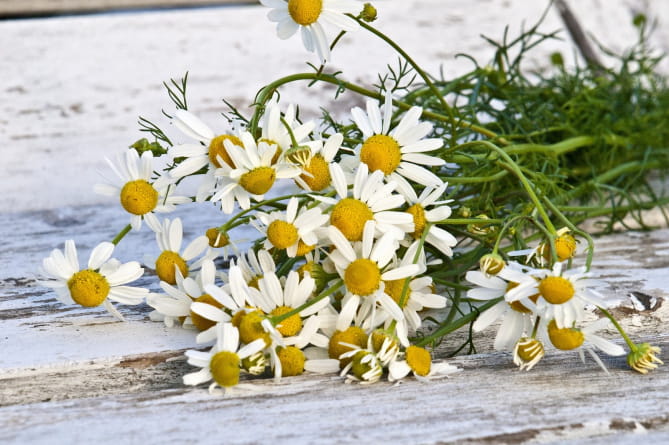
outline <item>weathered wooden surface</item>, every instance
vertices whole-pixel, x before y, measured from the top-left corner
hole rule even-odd
[[[169,106],[160,82],[191,71],[190,107],[216,128],[221,96],[245,107],[259,87],[278,76],[305,69],[303,60],[311,60],[298,41],[278,42],[262,8],[249,7],[206,10],[0,22],[0,71],[5,77],[0,92],[0,146],[2,151],[0,221],[0,443],[151,443],[169,441],[216,443],[312,442],[469,443],[632,443],[641,439],[656,443],[669,442],[669,366],[643,377],[627,369],[623,358],[604,360],[612,373],[607,377],[590,359],[583,365],[573,353],[550,354],[529,373],[516,371],[508,354],[491,352],[491,330],[477,340],[478,355],[449,359],[465,370],[447,379],[424,385],[411,380],[395,386],[386,383],[365,387],[344,384],[336,377],[307,375],[274,384],[270,379],[255,379],[259,390],[223,399],[209,396],[204,388],[183,388],[179,378],[190,370],[181,353],[195,346],[194,333],[148,321],[148,307],[119,307],[128,322],[118,322],[101,309],[85,309],[61,305],[50,291],[34,282],[41,259],[71,237],[84,252],[112,236],[126,224],[126,216],[115,205],[105,206],[91,191],[105,165],[102,161],[141,136],[136,130],[136,115],[159,118],[159,108]],[[536,17],[543,6],[533,2],[491,0],[473,12],[468,1],[434,1],[380,2],[381,18],[377,24],[394,36],[433,72],[443,62],[448,75],[464,69],[464,61],[452,57],[458,51],[487,54],[477,34],[500,35],[505,22],[516,28],[523,18]],[[622,233],[598,239],[594,271],[603,275],[608,283],[601,291],[622,306],[615,310],[634,339],[650,341],[669,351],[668,312],[669,229]],[[613,47],[631,38],[630,9],[624,2],[606,2],[606,13],[595,8],[605,2],[585,1],[572,5],[588,30]],[[332,66],[369,85],[391,56],[383,48],[360,36],[344,43]],[[147,228],[127,237],[116,252],[121,260],[139,259],[158,250]],[[220,215],[209,208],[180,210],[188,241],[198,231],[219,221]],[[285,96],[304,101],[303,112],[314,114],[334,93],[293,88]],[[629,306],[628,294],[634,290],[657,298],[657,305],[641,313]],[[345,95],[334,110],[342,114],[360,99]],[[445,360],[455,344],[447,341],[436,355]],[[550,30],[560,27],[555,14],[549,14],[546,27]],[[666,43],[667,28],[660,27],[656,41]],[[362,42],[372,55],[362,59],[358,43]],[[155,289],[156,279],[148,274],[142,283]],[[666,3],[651,5],[667,18]],[[541,66],[541,56],[530,63]]]

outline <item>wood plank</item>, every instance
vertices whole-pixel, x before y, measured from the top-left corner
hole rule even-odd
[[[248,3],[257,3],[256,0],[139,0],[2,0],[0,4],[0,18],[34,17],[67,14],[75,14],[112,11],[119,10],[148,9],[157,9],[230,5],[236,5]]]

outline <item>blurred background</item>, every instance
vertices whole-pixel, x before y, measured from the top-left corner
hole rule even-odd
[[[274,24],[267,20],[268,9],[253,1],[195,0],[0,0],[0,207],[5,213],[104,203],[108,198],[93,194],[93,185],[104,181],[99,172],[109,172],[103,158],[115,156],[146,134],[139,131],[138,116],[143,116],[166,130],[177,144],[186,138],[174,133],[162,111],[174,110],[162,83],[189,74],[188,90],[189,108],[217,132],[226,132],[227,124],[220,114],[227,111],[223,98],[248,114],[256,92],[269,82],[286,75],[311,70],[307,63],[318,64],[315,54],[306,52],[298,36],[284,41],[277,38]],[[527,70],[543,71],[550,66],[550,54],[559,50],[568,66],[582,60],[555,6],[547,0],[374,0],[380,16],[374,25],[395,40],[431,75],[449,78],[473,69],[472,61],[457,55],[465,52],[484,66],[493,58],[494,50],[480,35],[500,41],[506,30],[511,38],[538,21],[544,11],[548,11],[540,28],[546,32],[560,30],[559,37],[535,48],[524,64]],[[633,17],[641,12],[656,24],[651,43],[659,53],[669,50],[669,1],[632,0],[566,0],[594,47],[599,44],[619,53],[636,41]],[[361,31],[345,35],[325,70],[342,72],[344,78],[368,87],[398,61],[396,55],[380,40]],[[334,87],[301,83],[282,90],[282,101],[299,103],[303,118],[318,117],[322,108],[345,120],[351,107],[365,103],[363,98],[346,92],[335,101]],[[669,73],[666,59],[658,68]]]

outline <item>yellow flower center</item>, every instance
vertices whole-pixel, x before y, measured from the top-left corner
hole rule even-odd
[[[229,238],[225,233],[220,231],[217,228],[214,227],[207,229],[206,233],[205,233],[207,237],[209,242],[209,246],[215,248],[220,248],[225,246],[229,244]]]
[[[270,223],[267,229],[267,237],[271,244],[278,249],[285,249],[295,244],[298,240],[298,232],[296,227],[291,223],[281,220],[275,220]]]
[[[353,198],[344,198],[336,204],[332,210],[330,217],[331,224],[338,228],[349,241],[361,241],[364,227],[366,222],[373,219],[373,213],[369,207],[361,201]]]
[[[241,342],[248,344],[257,339],[261,338],[265,341],[265,345],[268,346],[271,344],[269,333],[265,331],[261,324],[265,317],[260,311],[256,310],[245,315],[242,318],[239,325],[239,331]]]
[[[338,359],[343,354],[351,350],[350,346],[343,345],[340,343],[346,343],[351,345],[355,345],[361,348],[365,348],[368,339],[367,335],[362,328],[356,326],[352,326],[343,331],[338,330],[334,332],[329,341],[328,350],[329,357],[333,359]],[[340,365],[343,369],[350,361],[350,357],[346,359],[340,360]]]
[[[384,290],[399,306],[404,286],[406,279],[399,279],[395,280],[384,281],[385,286]],[[407,297],[404,301],[400,307],[405,307],[408,301],[408,296],[409,290],[407,290]]]
[[[304,353],[298,348],[294,346],[290,346],[278,349],[277,354],[282,366],[282,376],[285,377],[300,375],[303,373],[306,359]]]
[[[361,380],[364,380],[364,375],[368,372],[372,370],[372,366],[373,360],[369,360],[365,362],[362,362],[362,359],[367,356],[371,352],[363,350],[359,350],[352,358],[352,362],[351,371],[355,377]]]
[[[378,170],[383,171],[385,175],[389,175],[399,166],[401,159],[401,153],[399,145],[394,139],[386,135],[378,134],[380,135],[374,135],[367,139],[363,144],[360,153],[361,162],[367,164],[370,172]]]
[[[288,0],[288,12],[293,20],[300,25],[307,26],[317,21],[322,11],[322,0]]]
[[[99,273],[93,270],[88,269],[77,272],[69,279],[67,283],[72,299],[77,303],[86,307],[95,307],[99,305],[105,300],[108,295],[110,290],[110,286],[106,278]]]
[[[431,355],[426,349],[412,345],[406,349],[406,361],[409,366],[414,372],[416,374],[420,376],[426,376],[429,374],[431,367]]]
[[[379,267],[375,262],[368,259],[363,258],[355,260],[349,264],[345,271],[344,278],[344,282],[348,290],[356,295],[365,296],[369,295],[379,288],[381,280],[381,273]]]
[[[252,277],[247,284],[248,284],[249,287],[252,287],[259,290],[259,281],[262,277],[263,279],[263,275],[257,275],[253,277]]]
[[[133,181],[127,182],[122,189],[120,195],[120,201],[123,208],[128,212],[135,215],[143,215],[152,211],[157,206],[159,195],[152,185],[142,179]]]
[[[544,355],[544,349],[542,344],[539,340],[524,337],[519,340],[517,347],[516,353],[523,362],[528,363]]]
[[[385,341],[389,339],[392,345],[388,348],[398,347],[397,340],[389,335],[385,332],[380,330],[376,330],[371,333],[372,339],[372,345],[373,349],[376,353],[380,352]]]
[[[276,328],[284,337],[288,337],[297,335],[302,328],[302,320],[299,314],[293,314],[279,323]],[[280,316],[289,312],[293,310],[293,308],[286,306],[279,306],[273,310],[270,314],[272,316]]]
[[[224,134],[225,135],[220,135],[212,139],[209,146],[208,154],[210,162],[217,168],[222,167],[218,159],[219,157],[232,168],[235,168],[235,165],[227,151],[224,145],[224,140],[230,140],[235,145],[243,148],[243,143],[237,136]]]
[[[548,325],[548,334],[551,342],[557,349],[564,350],[572,350],[582,345],[584,341],[584,335],[579,329],[569,328],[558,328],[554,320],[552,320]]]
[[[549,304],[562,304],[568,301],[573,297],[575,292],[572,283],[568,280],[562,277],[556,276],[550,276],[542,279],[538,287],[540,293]]]
[[[216,322],[203,317],[196,313],[191,310],[190,313],[191,320],[193,324],[199,331],[203,331],[208,329],[216,324]],[[223,307],[218,301],[208,294],[204,294],[199,297],[195,299],[195,302],[205,303],[220,309]]]
[[[505,262],[502,257],[497,254],[490,253],[482,256],[479,261],[480,268],[482,272],[488,275],[496,275],[505,267]],[[510,290],[508,287],[506,291]]]
[[[246,314],[246,310],[239,310],[232,316],[231,321],[230,321],[232,325],[238,328],[240,327],[241,321]]]
[[[178,253],[171,251],[163,251],[156,261],[156,272],[160,280],[173,285],[176,284],[176,275],[175,266],[178,267],[183,277],[187,277],[189,272],[188,266],[186,262]]]
[[[213,356],[210,361],[210,371],[215,382],[223,387],[231,387],[237,385],[239,381],[240,371],[240,358],[236,353],[228,351],[220,351]]]
[[[525,313],[531,313],[531,310],[529,309],[518,300],[517,301],[509,302],[509,306],[514,310],[518,312]],[[519,285],[519,283],[513,282],[509,282],[506,289],[506,294],[511,290]],[[528,297],[532,302],[536,303],[539,297],[538,293]]]
[[[276,171],[270,167],[258,167],[242,175],[239,182],[242,187],[251,194],[258,195],[263,195],[270,190],[276,179]]]
[[[302,174],[300,177],[309,187],[313,191],[321,191],[330,185],[331,181],[331,177],[328,164],[320,153],[318,153],[312,157],[308,165],[304,166],[303,170],[309,174]]]
[[[555,248],[558,261],[564,261],[573,257],[576,250],[576,240],[570,233],[565,233],[555,238]],[[551,256],[551,252],[547,243],[541,243],[538,249],[538,254],[542,256],[545,260],[550,260]]]
[[[316,245],[308,245],[306,244],[301,240],[298,241],[298,246],[296,254],[296,256],[303,256],[312,251],[315,249]]]
[[[424,208],[419,204],[414,204],[405,211],[413,216],[414,227],[414,231],[412,235],[415,239],[419,239],[422,235],[426,225],[426,221],[425,212]]]

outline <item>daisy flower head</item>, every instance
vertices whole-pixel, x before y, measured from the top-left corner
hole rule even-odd
[[[256,253],[253,249],[249,249],[245,254],[241,254],[238,258],[236,264],[239,267],[245,282],[251,287],[258,289],[258,282],[265,274],[276,273],[276,265],[270,253],[266,249],[261,249]],[[233,261],[232,265],[236,265]]]
[[[533,320],[537,310],[536,303],[540,295],[537,293],[509,303],[505,298],[479,315],[472,328],[479,333],[496,321],[502,318],[502,322],[495,337],[494,346],[496,350],[513,350],[520,338],[532,329]],[[521,285],[533,286],[536,281],[530,270],[519,264],[511,262],[503,267],[495,277],[480,271],[468,271],[465,278],[468,282],[476,286],[467,291],[467,298],[478,301],[487,301],[506,296],[509,291]]]
[[[293,137],[298,147],[308,142],[307,138],[315,128],[315,122],[311,121],[304,123],[299,122],[296,116],[296,107],[292,104],[288,105],[284,114],[282,116],[278,102],[279,101],[273,100],[266,105],[266,109],[260,119],[261,135],[259,142],[265,142],[271,145],[277,145],[277,151],[274,158],[274,162],[278,161],[279,156],[286,153],[293,145]]]
[[[383,364],[375,352],[368,349],[355,348],[339,356],[341,360],[347,360],[348,362],[342,370],[340,374],[343,378],[345,376],[348,382],[355,381],[361,384],[369,384],[377,382],[383,376]]]
[[[411,345],[404,352],[404,360],[396,360],[390,363],[388,369],[389,372],[388,381],[393,382],[401,380],[411,373],[419,380],[424,382],[433,379],[447,376],[454,373],[461,371],[461,369],[446,363],[434,363],[429,351],[419,346]]]
[[[391,233],[374,240],[375,224],[372,220],[365,224],[362,242],[353,246],[335,226],[328,227],[329,238],[336,248],[330,255],[346,289],[346,294],[342,302],[341,314],[347,314],[348,320],[344,320],[343,324],[348,326],[355,313],[358,321],[369,317],[370,327],[374,327],[377,304],[394,319],[400,321],[405,317],[402,310],[392,297],[385,292],[385,283],[389,281],[404,279],[420,272],[420,266],[416,264],[406,264],[395,267],[392,262],[399,245]]]
[[[220,201],[223,212],[227,214],[232,213],[236,201],[242,209],[249,209],[251,197],[256,201],[264,200],[264,195],[274,186],[276,179],[293,178],[301,174],[300,168],[292,164],[286,163],[274,164],[273,160],[278,148],[277,144],[270,144],[264,141],[256,142],[251,133],[245,132],[241,134],[243,148],[233,144],[229,141],[225,141],[225,147],[232,160],[234,167],[224,163],[215,171],[215,175],[221,178],[222,182],[212,197],[212,201]]]
[[[581,267],[563,271],[564,263],[558,261],[551,270],[543,269],[536,271],[535,282],[527,281],[508,291],[506,295],[506,300],[511,303],[539,294],[536,304],[537,313],[547,320],[555,319],[558,328],[571,327],[574,322],[582,321],[585,314],[585,305],[590,304],[602,307],[607,307],[605,300],[591,287],[599,283],[590,278],[591,274]]]
[[[339,133],[335,133],[328,138],[325,142],[319,140],[311,142],[308,147],[304,147],[291,157],[302,167],[303,173],[295,179],[296,184],[304,190],[315,191],[323,191],[332,184],[332,178],[330,172],[330,166],[334,161],[336,155],[342,147],[343,135]]]
[[[584,351],[587,351],[599,366],[608,374],[608,370],[601,360],[595,352],[597,348],[608,355],[615,356],[625,355],[625,351],[622,347],[596,334],[596,331],[603,329],[610,326],[610,322],[607,318],[602,318],[581,329],[574,327],[569,327],[559,328],[555,320],[551,320],[547,325],[547,331],[550,342],[556,349],[565,350],[578,350],[582,362],[585,362]]]
[[[428,224],[430,224],[424,241],[438,249],[448,257],[452,257],[453,253],[452,248],[457,244],[457,240],[452,234],[436,225],[436,224],[445,220],[451,216],[451,207],[447,205],[450,201],[439,201],[443,195],[447,187],[447,183],[442,183],[436,186],[426,186],[418,197],[412,186],[405,190],[402,187],[399,191],[403,194],[409,206],[405,211],[413,216],[414,230],[410,235],[415,240],[421,239]]]
[[[285,212],[278,211],[268,214],[258,212],[256,216],[263,227],[257,227],[266,237],[264,248],[269,249],[285,250],[287,255],[292,258],[298,256],[302,256],[314,249],[318,242],[317,230],[329,221],[329,216],[324,214],[318,207],[309,209],[303,208],[298,212],[299,200],[295,196],[289,200]]]
[[[233,163],[225,147],[224,142],[229,141],[234,145],[243,147],[243,143],[237,134],[217,134],[197,117],[189,111],[180,109],[176,111],[171,122],[187,136],[197,141],[197,143],[193,143],[176,145],[170,149],[170,154],[175,158],[185,158],[170,173],[173,178],[180,178],[192,174],[206,167],[211,171],[226,163],[232,167]]]
[[[218,255],[215,251],[208,249],[209,245],[208,238],[204,235],[198,237],[189,243],[183,251],[181,251],[183,236],[183,228],[180,218],[175,218],[173,221],[166,218],[161,226],[161,230],[155,234],[158,246],[161,251],[160,255],[155,259],[155,268],[157,276],[160,280],[173,285],[177,283],[177,276],[188,277],[191,272],[200,268],[203,262],[207,260],[212,260]],[[194,259],[202,255],[198,260]]]
[[[310,298],[314,296],[315,282],[309,275],[300,279],[299,274],[295,271],[290,271],[283,285],[274,273],[267,274],[259,280],[259,298],[254,302],[256,306],[271,317],[281,317],[290,313],[304,304]],[[320,318],[316,314],[329,304],[329,300],[324,298],[318,302],[278,322],[275,326],[285,345],[297,345],[300,349],[311,343],[320,347],[325,347],[328,342],[328,338],[318,333],[320,326]]]
[[[347,0],[259,0],[264,6],[273,8],[268,14],[269,20],[277,23],[277,34],[280,39],[288,39],[300,30],[303,43],[306,49],[311,52],[316,51],[320,59],[324,62],[330,59],[330,45],[325,33],[324,24],[331,25],[343,31],[351,31],[357,29],[359,23],[346,15],[347,13],[356,14],[361,10],[361,5],[357,1]]]
[[[320,196],[313,197],[332,206],[330,213],[330,224],[335,227],[350,241],[362,241],[363,230],[367,221],[374,221],[379,234],[391,234],[398,240],[403,238],[406,233],[414,231],[413,217],[408,213],[395,210],[404,204],[404,199],[401,195],[392,193],[397,183],[391,182],[386,184],[383,180],[383,174],[378,171],[370,174],[366,165],[360,164],[353,180],[352,196],[349,196],[348,183],[341,167],[335,163],[330,166],[333,184],[339,199]]]
[[[401,190],[408,190],[411,186],[406,179],[422,185],[435,187],[441,185],[443,181],[431,171],[421,166],[440,166],[446,164],[443,159],[425,154],[443,146],[443,140],[438,138],[426,138],[432,131],[432,124],[428,122],[419,122],[423,108],[415,106],[408,110],[397,125],[391,129],[392,111],[392,92],[387,89],[384,103],[382,107],[372,100],[367,101],[366,112],[357,106],[350,111],[354,122],[363,134],[363,142],[356,150],[357,156],[349,159],[366,164],[371,172],[381,170],[387,179],[395,181]]]
[[[543,345],[543,342],[535,338],[521,337],[516,344],[513,351],[513,360],[515,365],[519,367],[519,370],[524,370],[529,371],[545,356],[545,349]]]
[[[148,293],[147,289],[128,286],[123,285],[141,277],[144,271],[137,261],[123,263],[111,258],[115,245],[108,242],[101,243],[92,250],[86,269],[81,269],[74,241],[69,240],[65,242],[64,250],[54,249],[48,257],[44,259],[42,265],[44,273],[48,279],[40,283],[51,288],[55,291],[60,301],[67,304],[78,304],[85,307],[96,307],[102,304],[110,313],[122,321],[122,315],[112,306],[111,301],[129,305],[136,305],[143,302]]]
[[[216,343],[209,352],[190,350],[185,353],[189,364],[202,368],[195,372],[184,375],[183,380],[186,385],[193,386],[213,380],[209,387],[209,392],[213,394],[218,392],[217,387],[223,388],[222,395],[239,384],[242,361],[260,351],[265,347],[264,342],[260,339],[240,347],[239,340],[239,331],[231,323],[221,323],[216,326]]]
[[[151,151],[144,151],[140,157],[136,150],[128,149],[124,156],[120,156],[116,165],[108,159],[105,159],[122,184],[117,185],[105,184],[97,184],[94,189],[99,194],[118,197],[123,208],[132,215],[130,220],[133,230],[141,229],[142,220],[145,220],[151,229],[158,233],[161,229],[160,222],[154,213],[162,213],[174,211],[176,205],[190,202],[190,198],[170,195],[170,190],[173,186],[171,178],[163,176],[154,181],[152,180],[153,168],[153,155]]]

